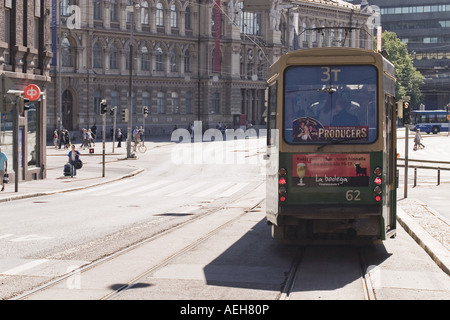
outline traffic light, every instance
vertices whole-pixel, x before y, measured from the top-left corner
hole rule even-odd
[[[112,117],[115,113],[116,108],[117,110],[117,106],[116,106],[110,109],[110,114]]]
[[[102,115],[106,113],[107,111],[107,105],[106,100],[102,100],[100,104],[100,111]]]
[[[147,106],[143,106],[143,113],[144,117],[147,117],[149,112],[148,107]]]
[[[403,106],[403,124],[410,124],[410,102],[408,101],[404,101]]]
[[[19,98],[19,113],[22,114],[27,110],[29,109],[29,106],[27,104],[30,100],[27,98],[25,98],[21,96]]]
[[[128,109],[123,109],[122,112],[122,121],[127,122],[129,121],[129,113]]]

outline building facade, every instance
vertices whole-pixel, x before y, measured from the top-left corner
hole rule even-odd
[[[51,81],[50,72],[50,63],[52,57],[50,31],[50,18],[51,4],[50,0],[21,1],[17,0],[0,0],[0,75],[8,79],[10,90],[14,90],[15,94],[6,94],[4,102],[0,111],[1,120],[0,125],[0,146],[2,150],[8,157],[8,168],[11,183],[17,177],[13,170],[15,161],[18,166],[17,171],[19,180],[45,179],[46,155],[46,120],[47,104],[46,95],[48,86]],[[18,107],[17,101],[20,94],[29,83],[39,86],[42,94],[40,99],[29,104],[29,109],[21,114],[18,119],[18,132],[13,131],[14,109]],[[17,159],[13,155],[14,145],[18,145]],[[14,135],[18,137],[16,143]]]
[[[61,126],[69,130],[77,140],[83,128],[102,125],[99,104],[104,98],[109,107],[117,107],[117,127],[126,133],[127,124],[121,118],[123,110],[130,109],[133,127],[145,124],[146,134],[159,135],[170,133],[174,127],[183,128],[200,119],[205,127],[215,127],[219,122],[232,128],[247,124],[262,125],[268,67],[289,49],[326,46],[344,46],[372,48],[373,31],[366,27],[367,14],[360,12],[359,7],[342,1],[296,1],[262,0],[256,9],[239,0],[143,0],[139,1],[121,0],[52,0],[54,6],[60,5],[61,17],[53,23],[54,43],[53,82],[49,89],[49,106],[47,114],[48,133]],[[113,125],[113,117],[108,114],[106,124],[108,134]],[[149,116],[144,118],[143,107],[149,107]]]
[[[397,0],[369,0],[369,5],[376,5],[380,8],[381,18],[381,24],[384,30],[391,31],[397,34],[398,38],[406,44],[409,52],[414,60],[414,65],[425,77],[425,83],[420,87],[424,96],[424,109],[443,109],[450,101],[450,72],[449,68],[450,62],[450,4],[445,0],[411,0],[407,1]],[[421,106],[412,106],[417,109]],[[360,4],[360,0],[354,1]]]

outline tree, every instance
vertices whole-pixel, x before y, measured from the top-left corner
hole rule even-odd
[[[396,96],[397,100],[403,99],[406,95],[411,97],[411,104],[413,108],[419,106],[423,101],[423,96],[420,89],[420,85],[424,83],[424,77],[413,65],[413,60],[407,50],[407,45],[400,40],[395,33],[386,31],[382,35],[382,49],[387,51],[388,55],[387,59],[393,64],[396,70],[396,76],[397,80],[396,85]],[[376,46],[376,38],[375,40],[375,48]]]

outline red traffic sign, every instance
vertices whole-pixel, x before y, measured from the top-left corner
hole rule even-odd
[[[24,90],[24,97],[30,100],[31,101],[35,101],[39,99],[41,94],[40,88],[37,85],[31,84],[27,86],[26,86]]]

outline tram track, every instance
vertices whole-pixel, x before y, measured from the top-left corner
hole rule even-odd
[[[173,226],[159,233],[149,237],[123,249],[79,268],[20,295],[11,300],[20,300],[33,299],[33,297],[66,281],[73,277],[79,277],[85,273],[111,261],[127,254],[143,246],[147,245],[184,228],[190,225],[212,216],[230,207],[230,201],[225,201],[218,206],[212,207],[192,218]],[[165,266],[178,257],[186,253],[195,248],[219,232],[223,229],[237,221],[259,206],[265,200],[259,200],[257,203],[243,210],[239,213],[232,217],[198,238],[172,253],[160,261],[135,276],[130,280],[116,288],[109,293],[99,298],[99,300],[111,300],[130,289],[143,278],[152,273]],[[243,196],[240,196],[233,199],[233,202],[240,201]]]
[[[325,252],[331,252],[334,247],[300,247],[292,261],[291,267],[287,275],[277,300],[290,300],[305,299],[301,292],[309,292],[309,299],[328,299],[339,299],[343,298],[348,299],[377,300],[374,291],[365,259],[363,248],[348,247],[342,248],[336,247],[338,251],[346,253],[338,260],[335,255],[329,259],[325,255],[317,254],[317,251],[325,250]],[[348,290],[347,286],[352,286],[352,293]],[[323,285],[324,278],[327,284]],[[342,284],[341,288],[338,284]]]

